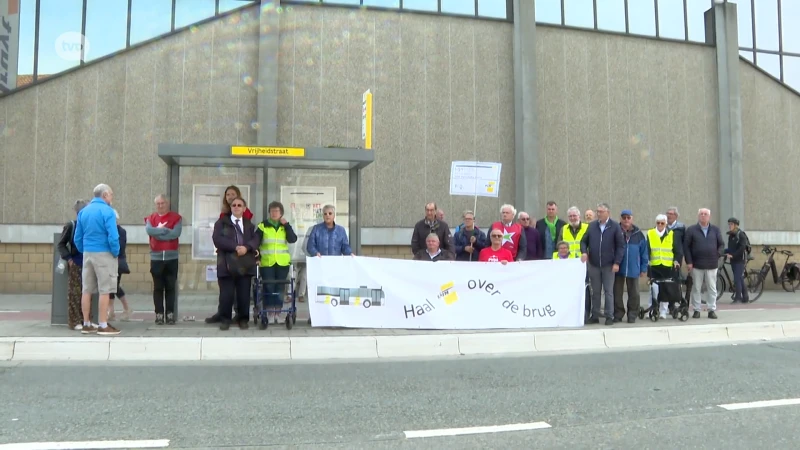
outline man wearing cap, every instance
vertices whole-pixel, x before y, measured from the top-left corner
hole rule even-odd
[[[629,208],[621,211],[620,228],[621,226],[625,248],[619,270],[616,274],[614,282],[614,322],[621,322],[625,316],[626,311],[623,299],[623,290],[627,285],[627,323],[634,323],[640,307],[639,277],[646,275],[649,259],[645,234],[633,222],[632,212]]]
[[[744,281],[744,275],[745,265],[748,257],[747,248],[749,245],[749,240],[745,232],[739,228],[740,222],[734,217],[728,218],[728,236],[727,247],[725,250],[726,257],[729,261],[731,265],[733,273],[735,287],[733,297],[733,303],[749,303],[749,294]]]
[[[710,223],[711,213],[708,208],[701,208],[698,212],[698,223],[687,228],[684,239],[685,257],[687,268],[691,273],[693,280],[691,299],[694,319],[700,318],[702,308],[701,304],[702,288],[706,286],[705,300],[708,310],[708,319],[717,319],[716,310],[717,287],[716,280],[719,262],[719,258],[723,255],[724,243],[720,229],[714,225]]]

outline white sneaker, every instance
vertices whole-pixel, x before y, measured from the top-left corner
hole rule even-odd
[[[120,320],[126,322],[131,320],[131,311],[129,310],[127,310],[122,313]]]
[[[83,327],[83,325],[81,324],[77,324],[73,329],[73,330],[78,331],[82,331]]]

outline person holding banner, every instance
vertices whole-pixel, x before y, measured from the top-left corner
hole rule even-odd
[[[426,239],[426,249],[420,251],[415,254],[413,260],[418,261],[430,261],[434,262],[439,261],[455,261],[455,255],[451,252],[447,250],[441,250],[439,238],[435,233],[431,233]]]
[[[452,252],[453,250],[452,236],[449,227],[447,223],[437,218],[437,213],[438,209],[435,203],[432,202],[425,205],[425,217],[416,224],[412,233],[411,246],[412,254],[416,255],[421,251],[425,250],[427,237],[431,234],[436,234],[439,239],[440,247],[445,250]]]
[[[352,255],[352,254],[345,228],[335,223],[335,208],[331,205],[325,205],[323,208],[323,222],[318,224],[314,225],[308,234],[308,238],[306,244],[306,250],[308,255],[317,257],[326,256],[331,256]]]
[[[480,251],[487,246],[487,239],[486,234],[475,226],[474,211],[466,210],[462,216],[464,224],[455,234],[454,239],[455,252],[457,261],[473,261],[477,262]]]
[[[514,258],[510,250],[503,246],[504,234],[502,230],[498,229],[490,229],[490,236],[491,246],[481,250],[479,257],[479,261],[484,262],[499,262],[505,266],[510,261],[514,261]]]
[[[517,213],[516,209],[511,204],[505,204],[500,208],[501,217],[501,221],[496,222],[490,226],[489,230],[490,238],[494,230],[499,230],[502,235],[501,245],[508,250],[511,255],[511,262],[516,260],[523,261],[527,256],[527,244],[526,237],[521,225],[513,221]],[[490,242],[494,245],[494,239]]]

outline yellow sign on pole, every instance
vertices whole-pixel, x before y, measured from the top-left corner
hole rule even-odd
[[[364,142],[364,149],[372,149],[372,95],[369,89],[362,96],[362,139]]]
[[[231,156],[269,157],[288,157],[305,158],[305,148],[275,147],[264,147],[242,146],[231,146]]]

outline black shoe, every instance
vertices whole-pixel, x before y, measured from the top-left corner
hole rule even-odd
[[[219,328],[221,331],[225,331],[229,330],[230,326],[230,322],[226,321],[221,321],[220,324]]]
[[[591,318],[585,319],[585,324],[588,325],[594,324],[598,324],[600,323],[599,318],[595,318],[593,317]]]
[[[622,322],[622,318],[616,318],[616,316],[613,320],[614,323],[617,323]]]
[[[611,318],[606,318],[605,323],[606,326],[610,326],[614,324],[615,322],[615,320]]]
[[[237,313],[233,318],[232,321],[233,323],[237,323],[241,321],[240,317]]]
[[[166,314],[166,324],[169,325],[175,325],[176,323],[174,315],[174,313],[170,312]]]
[[[699,319],[701,315],[699,311],[694,311],[693,315],[692,316],[693,319]]]
[[[709,311],[708,314],[708,318],[711,319],[716,319],[718,318],[715,312],[716,311]]]
[[[636,318],[634,317],[629,317],[627,320],[628,323],[631,324],[636,322]]]
[[[247,330],[249,327],[249,320],[242,320],[238,322],[239,328],[242,330]]]
[[[155,324],[158,325],[164,325],[164,315],[162,314],[156,314]]]
[[[222,322],[221,321],[221,317],[218,315],[220,314],[214,314],[214,315],[205,319],[205,323],[208,324],[214,324]]]

